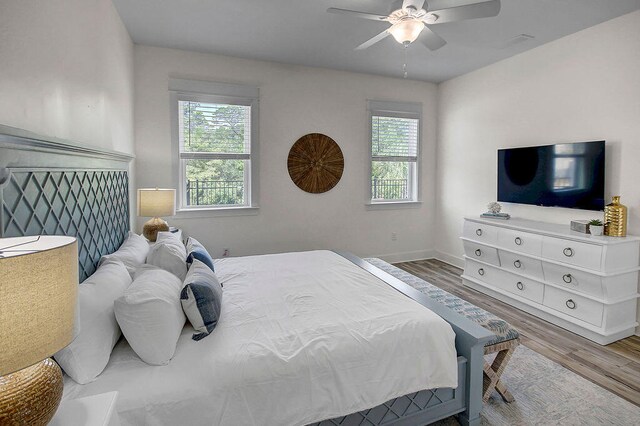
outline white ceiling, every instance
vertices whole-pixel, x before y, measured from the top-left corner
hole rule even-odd
[[[113,0],[134,42],[140,44],[215,53],[248,58],[369,73],[402,78],[402,66],[405,61],[405,49],[390,37],[364,51],[353,51],[355,47],[385,29],[388,24],[326,13],[328,7],[352,9],[386,15],[393,0]],[[540,45],[624,14],[640,9],[640,0],[502,0],[502,9],[498,17],[434,25],[430,27],[449,42],[442,48],[433,52],[416,42],[406,50],[409,79],[440,82],[471,71]],[[477,2],[477,0],[430,0],[429,11]],[[520,33],[536,37],[518,44],[509,45]]]

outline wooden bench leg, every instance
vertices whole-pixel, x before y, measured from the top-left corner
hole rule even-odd
[[[495,388],[506,403],[513,402],[514,398],[500,378],[509,361],[518,345],[518,341],[514,340],[494,345],[490,347],[485,348],[485,354],[493,353],[499,351],[491,365],[485,361],[483,368],[484,372],[483,383],[483,402],[487,401]]]

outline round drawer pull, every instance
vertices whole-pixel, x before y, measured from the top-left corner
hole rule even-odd
[[[574,250],[572,248],[568,247],[563,250],[563,254],[568,257],[572,257],[574,254]]]
[[[479,257],[480,256],[482,255],[482,251],[480,249],[476,249],[475,251],[475,255]]]
[[[515,260],[513,263],[516,268],[521,268],[522,265],[520,260]]]
[[[522,239],[520,237],[516,237],[514,241],[516,245],[520,246],[521,244],[522,246]]]
[[[477,236],[482,236],[483,232],[482,229],[479,228],[475,231]]]
[[[518,290],[524,290],[524,284],[521,282],[517,282],[516,287],[517,285]]]
[[[478,270],[478,274],[482,276],[486,273],[485,272],[483,268],[481,268]]]
[[[565,302],[567,308],[574,310],[572,309],[576,309],[576,303],[571,299],[570,299]]]
[[[562,276],[564,283],[572,283],[573,279],[572,275],[570,274],[566,274]]]

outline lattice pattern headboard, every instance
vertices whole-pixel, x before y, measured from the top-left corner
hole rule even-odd
[[[57,140],[21,135],[27,133],[0,126],[0,217],[0,237],[11,237],[33,235],[68,235],[77,237],[79,256],[79,276],[81,282],[93,273],[101,256],[115,251],[125,239],[130,226],[128,165],[131,157],[123,154],[93,149]],[[7,129],[15,134],[9,134],[1,131]],[[11,175],[6,179],[8,170]]]
[[[126,171],[67,170],[58,171],[12,170],[10,182],[2,191],[2,236],[7,237],[30,235],[73,235],[78,239],[79,261],[79,275],[81,282],[94,272],[101,256],[116,250],[125,238],[129,228],[129,210],[128,177]]]

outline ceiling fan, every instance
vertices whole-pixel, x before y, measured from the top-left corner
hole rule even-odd
[[[389,28],[358,46],[356,50],[365,49],[391,35],[400,43],[406,46],[415,41],[420,35],[420,41],[426,45],[430,50],[437,50],[445,45],[446,41],[430,29],[428,25],[453,22],[463,20],[497,16],[500,11],[501,5],[500,0],[494,0],[437,10],[429,10],[426,0],[400,0],[393,3],[392,11],[388,16],[337,8],[329,8],[326,12],[349,15],[360,18],[382,22],[387,22],[391,24]]]

